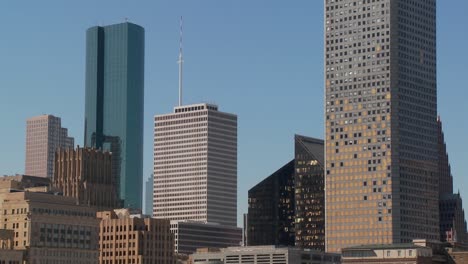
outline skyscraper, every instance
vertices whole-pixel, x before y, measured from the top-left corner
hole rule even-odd
[[[293,160],[286,164],[273,174],[249,190],[248,241],[249,246],[265,245],[292,246],[323,251],[325,247],[325,209],[324,176],[324,144],[323,140],[299,135],[295,135],[294,140],[295,151]]]
[[[325,44],[326,190],[326,251],[338,252],[341,248],[362,244],[380,244],[410,242],[413,238],[428,239],[439,239],[438,181],[437,170],[437,133],[436,62],[436,0],[325,0]]]
[[[92,147],[112,152],[113,176],[115,182],[119,187],[119,196],[124,202],[125,207],[142,209],[142,187],[143,177],[142,173],[143,157],[144,65],[144,29],[140,26],[126,22],[102,27],[92,27],[87,30],[86,51],[86,77],[85,130],[84,143],[86,147]]]
[[[116,208],[121,208],[121,200],[117,196],[117,189],[112,179],[112,155],[108,152],[103,152],[99,150],[88,148],[82,148],[78,147],[76,150],[72,149],[60,149],[55,154],[54,178],[53,176],[52,186],[61,190],[64,196],[75,198],[76,204],[91,206],[95,206],[101,210]]]
[[[145,183],[144,204],[144,208],[143,212],[144,214],[152,216],[153,214],[153,198],[154,192],[153,194],[154,177],[152,173],[150,177],[149,177]]]
[[[312,138],[299,135],[295,135],[295,172],[294,176],[295,190],[295,245],[299,247],[324,251],[325,249],[325,203],[324,180],[324,141],[319,139]]]
[[[294,228],[295,210],[294,205],[295,195],[294,182],[295,162],[292,160],[285,165],[253,187],[248,192],[248,201],[249,205],[248,212],[248,228],[247,232],[248,236],[248,246],[272,245],[281,246],[295,246],[295,240]]]
[[[61,127],[61,119],[52,115],[42,115],[27,119],[26,140],[26,151],[25,174],[30,175],[52,178],[53,174],[55,151],[60,148],[74,148],[74,138],[68,136],[68,130]]]
[[[235,115],[218,111],[218,107],[210,104],[197,104],[174,107],[174,113],[155,116],[154,145],[154,217],[175,220],[192,220],[218,223],[222,225],[236,226],[237,222],[237,116]]]
[[[440,234],[440,240],[442,241],[451,243],[454,248],[462,247],[466,249],[468,245],[467,223],[465,219],[465,213],[463,207],[462,199],[460,193],[454,194],[453,191],[453,180],[444,134],[440,117],[437,118],[438,133],[438,148],[439,160],[438,158],[439,196]]]

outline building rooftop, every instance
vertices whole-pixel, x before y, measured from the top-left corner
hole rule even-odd
[[[218,106],[214,104],[202,103],[198,104],[186,105],[178,106],[174,107],[174,113],[187,112],[203,110],[211,110],[218,111]]]
[[[360,250],[380,250],[401,249],[411,249],[424,248],[426,247],[416,245],[412,243],[404,243],[400,244],[378,244],[362,245],[344,248],[343,247],[343,251]]]

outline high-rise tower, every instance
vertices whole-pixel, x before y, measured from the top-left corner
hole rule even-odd
[[[218,111],[218,107],[210,104],[197,104],[174,107],[174,113],[155,116],[154,147],[154,217],[175,220],[190,220],[219,223],[223,225],[236,226],[237,222],[237,116],[235,115]]]
[[[85,130],[84,143],[86,147],[92,147],[112,152],[113,176],[115,182],[119,187],[119,196],[124,202],[125,207],[142,209],[142,180],[143,153],[144,69],[144,29],[140,26],[126,22],[102,27],[92,27],[87,30],[86,51],[86,83]]]
[[[439,239],[437,150],[436,46],[436,0],[325,0],[325,78],[326,104],[325,108],[326,128],[326,245],[327,251],[337,252],[344,247],[363,244],[380,244],[409,242],[413,239]]]
[[[29,175],[52,178],[53,174],[55,152],[60,149],[74,148],[74,138],[68,136],[68,129],[61,127],[61,119],[52,115],[42,115],[27,119],[26,140],[26,151],[25,174]]]

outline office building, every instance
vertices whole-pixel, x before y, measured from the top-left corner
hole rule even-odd
[[[295,150],[294,159],[285,165],[273,174],[249,190],[249,204],[248,235],[249,246],[265,245],[288,246],[297,246],[301,248],[314,249],[324,251],[325,245],[325,220],[324,165],[324,144],[323,140],[299,135],[295,135],[294,142]]]
[[[74,139],[68,136],[68,129],[61,127],[61,119],[52,115],[42,115],[27,119],[26,138],[26,149],[25,174],[43,177],[52,178],[53,174],[54,159],[55,151],[60,148],[74,148]]]
[[[0,201],[2,201],[7,194],[11,192],[22,191],[20,190],[39,188],[46,188],[50,186],[51,180],[50,178],[33,176],[23,175],[6,176],[0,177]]]
[[[295,194],[294,178],[295,170],[295,162],[292,160],[268,177],[256,185],[248,191],[248,201],[249,205],[248,210],[248,246],[272,245],[283,246],[295,246],[295,240],[294,228],[295,210],[294,206]]]
[[[89,148],[81,148],[79,147],[75,150],[71,148],[67,149],[59,149],[55,155],[55,165],[53,182],[53,186],[61,190],[64,196],[75,198],[77,204],[92,206],[102,209],[106,209],[117,208],[121,206],[121,202],[118,197],[117,192],[117,186],[112,175],[112,155],[111,153]]]
[[[440,240],[451,243],[453,247],[460,247],[468,249],[468,244],[467,223],[465,219],[465,213],[463,208],[462,199],[459,193],[455,194],[446,194],[440,198],[439,204],[440,206]]]
[[[117,209],[115,210],[98,212],[97,216],[100,220],[100,231],[99,235],[100,239],[99,244],[100,249],[99,264],[133,264],[138,263],[143,264],[147,263],[170,264],[175,264],[174,249],[174,238],[170,231],[169,220],[149,218],[141,215],[133,215],[131,211],[127,209]]]
[[[192,221],[188,220],[182,221],[178,220],[176,221],[171,221],[171,231],[174,235],[175,239],[175,252],[179,254],[183,254],[187,255],[195,252],[197,248],[203,248],[207,247],[212,248],[222,248],[232,246],[240,246],[242,242],[242,229],[235,226],[219,225],[221,224]]]
[[[25,251],[21,250],[14,250],[14,238],[15,234],[14,230],[2,229],[0,229],[0,263],[5,264],[23,264]]]
[[[325,206],[324,177],[324,144],[323,140],[297,135],[295,137],[295,181],[295,245],[299,247],[325,251]]]
[[[37,264],[42,263],[61,263],[94,264],[98,263],[98,236],[99,222],[96,217],[96,210],[87,206],[76,205],[75,199],[58,195],[47,186],[25,188],[21,190],[12,190],[2,194],[0,205],[0,228],[14,231],[14,236],[12,241],[13,249],[23,251],[26,258],[27,263]]]
[[[153,198],[154,194],[153,192],[154,178],[152,173],[151,175],[147,180],[145,184],[145,189],[144,198],[145,196],[144,205],[144,211],[143,213],[147,215],[153,215]]]
[[[445,195],[449,195],[453,194],[453,177],[451,171],[451,166],[450,166],[448,153],[444,135],[442,122],[440,116],[437,118],[438,140],[438,170],[439,182],[438,187],[439,185],[439,196],[441,197]]]
[[[449,242],[455,250],[462,249],[468,249],[468,243],[467,224],[465,218],[465,213],[463,207],[461,195],[458,193],[453,193],[453,179],[446,145],[440,117],[437,118],[438,133],[438,165],[439,187],[439,199],[440,241]]]
[[[325,48],[326,188],[326,251],[339,252],[341,248],[365,244],[409,243],[414,238],[439,240],[439,224],[437,148],[436,37],[436,0],[417,1],[413,0],[325,0]]]
[[[378,245],[368,245],[345,248],[342,251],[342,263],[364,263],[373,264],[388,263],[395,264],[399,263],[410,264],[432,264],[432,249],[426,247],[418,246],[410,243],[408,244]]]
[[[85,106],[85,128],[84,143],[85,147],[100,149],[112,152],[113,177],[119,188],[119,198],[124,201],[124,207],[142,209],[143,161],[143,125],[144,97],[144,29],[140,26],[126,22],[120,24],[116,24],[102,27],[98,26],[89,28],[86,34],[86,83]]]
[[[456,263],[450,255],[450,250],[447,252],[447,244],[437,241],[433,241],[422,239],[415,239],[411,243],[366,245],[356,246],[342,249],[342,263],[367,263],[371,264],[384,263],[395,264],[399,263],[406,264],[433,264],[437,263],[454,264]]]
[[[299,263],[306,264],[337,264],[341,263],[340,254],[326,253],[314,250],[289,247],[261,246],[250,246],[248,247],[229,247],[218,250],[210,249],[199,249],[196,253],[192,254],[190,258],[193,264],[242,264],[246,263],[255,264],[275,264],[279,263],[290,264],[295,264]]]
[[[237,222],[237,116],[235,115],[218,111],[218,107],[210,104],[196,104],[174,107],[174,113],[155,116],[154,148],[154,217],[175,220],[192,220],[204,222],[211,222],[229,226],[236,226]]]

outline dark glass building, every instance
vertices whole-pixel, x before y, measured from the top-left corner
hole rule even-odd
[[[295,228],[295,245],[299,247],[325,251],[325,204],[324,181],[324,141],[318,139],[296,135],[295,138]]]
[[[85,130],[84,143],[86,147],[92,147],[112,152],[112,172],[114,181],[119,187],[119,196],[124,202],[125,207],[142,209],[142,175],[143,155],[144,67],[144,29],[140,26],[128,22],[102,27],[97,26],[88,29],[86,39],[86,74],[85,117]]]
[[[295,135],[295,159],[290,162],[249,190],[248,233],[248,246],[268,245],[285,246],[297,246],[303,248],[315,249],[324,251],[325,247],[324,174],[324,141],[318,139],[297,135]]]
[[[455,194],[453,192],[453,179],[443,131],[440,116],[437,120],[438,132],[438,151],[439,157],[438,161],[439,189],[439,209],[440,231],[440,240],[442,241],[451,243],[454,248],[463,247],[468,248],[467,224],[465,218],[465,213],[463,208],[462,199],[459,193]]]
[[[248,209],[248,224],[247,241],[249,246],[267,245],[288,246],[294,246],[294,160],[292,160],[274,173],[249,190],[248,195],[249,208]]]

